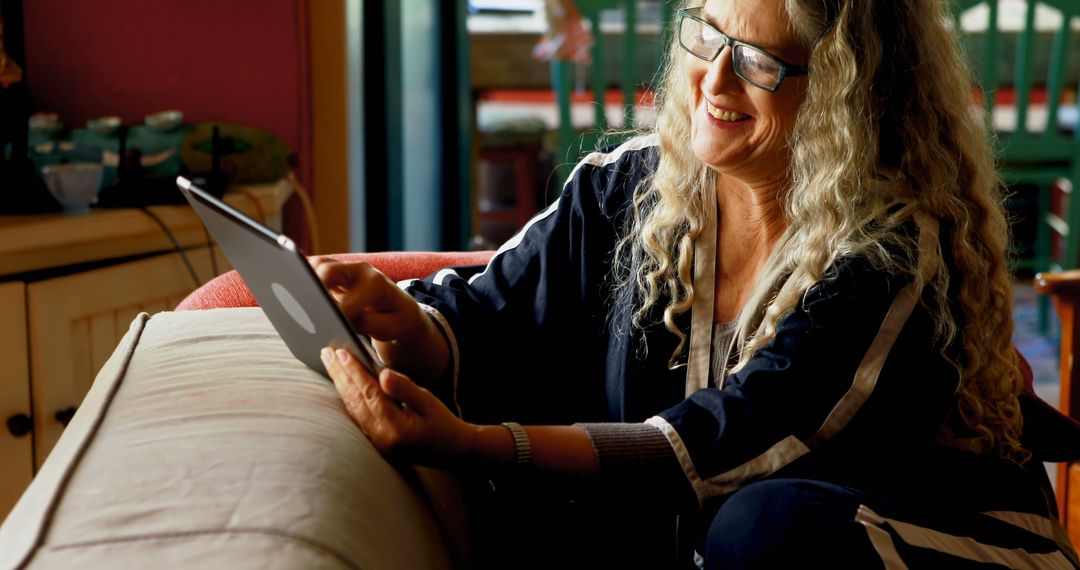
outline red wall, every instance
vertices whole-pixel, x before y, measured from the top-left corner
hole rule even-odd
[[[307,0],[25,0],[24,5],[28,83],[36,108],[60,113],[66,125],[80,128],[88,118],[116,114],[129,123],[140,123],[145,115],[165,109],[182,109],[188,122],[217,121],[244,124],[270,130],[301,155],[300,179],[311,188],[311,127],[309,63],[307,32]],[[303,218],[295,213],[286,216],[287,230]]]

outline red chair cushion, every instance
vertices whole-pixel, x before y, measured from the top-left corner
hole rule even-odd
[[[421,278],[445,267],[456,266],[485,265],[495,253],[491,251],[479,252],[393,252],[333,254],[328,257],[343,261],[366,261],[384,273],[395,282],[411,278]],[[257,302],[242,279],[236,271],[229,271],[209,281],[191,293],[176,307],[176,311],[201,310],[218,308],[259,306]]]

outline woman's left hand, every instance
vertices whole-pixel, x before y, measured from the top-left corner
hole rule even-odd
[[[383,369],[377,379],[346,350],[325,348],[322,352],[322,358],[348,413],[382,455],[403,455],[411,461],[419,463],[439,463],[443,460],[460,457],[468,453],[476,427],[457,418],[438,398],[403,375],[390,369]]]

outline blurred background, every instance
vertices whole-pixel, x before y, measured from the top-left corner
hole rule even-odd
[[[599,85],[611,121],[602,127],[624,127],[624,92],[647,106],[646,89],[658,66],[660,18],[670,19],[670,7],[659,0],[632,3],[634,34],[626,35],[628,1],[585,2],[580,13],[574,3],[537,0],[404,0],[364,2],[358,0],[184,1],[2,0],[6,53],[20,68],[21,78],[0,91],[6,161],[30,153],[38,178],[42,166],[57,162],[105,162],[103,198],[94,208],[131,205],[131,199],[117,201],[107,191],[133,162],[129,154],[138,145],[145,177],[127,177],[134,184],[168,175],[146,160],[169,146],[168,137],[148,127],[147,117],[169,110],[181,113],[182,125],[171,142],[183,159],[170,168],[190,170],[189,154],[201,143],[208,162],[211,126],[224,130],[224,161],[233,166],[237,146],[251,146],[259,135],[273,136],[292,156],[252,156],[250,161],[286,161],[311,199],[311,216],[294,196],[284,207],[284,229],[312,253],[393,249],[460,249],[497,246],[553,195],[583,147],[559,142],[555,87],[572,98],[572,127],[582,130],[598,126],[589,85]],[[38,192],[9,165],[0,181],[5,196]],[[3,214],[49,210],[46,201],[22,197]],[[134,191],[137,204],[164,200]],[[268,177],[280,176],[280,165],[262,166]],[[586,64],[596,48],[603,65]],[[43,143],[56,143],[52,152],[34,152]],[[551,60],[569,53],[570,64]],[[603,77],[587,76],[592,68],[605,73]],[[235,169],[223,177],[235,183]],[[245,126],[260,132],[235,132]]]
[[[149,185],[176,172],[215,175],[222,183],[269,182],[290,170],[310,201],[308,213],[295,195],[284,206],[284,229],[312,253],[396,249],[465,249],[497,246],[554,196],[574,161],[597,145],[597,133],[610,133],[600,144],[616,143],[632,127],[647,127],[652,119],[650,88],[659,69],[673,2],[662,0],[228,0],[96,0],[0,0],[5,51],[20,72],[19,79],[0,89],[0,142],[6,167],[0,170],[0,214],[48,210],[49,202],[24,196],[48,193],[8,163],[29,153],[39,179],[41,166],[56,162],[104,162],[101,208],[169,200],[131,188],[119,198],[107,190],[128,170],[130,186]],[[1065,59],[1064,85],[1054,88],[1058,105],[1048,105],[1046,80],[1062,14],[1040,4],[1032,13],[1035,47],[1026,58],[1013,55],[1027,23],[1025,1],[961,2],[961,24],[975,65],[994,92],[992,117],[1000,132],[1015,130],[1021,105],[1027,130],[1043,129],[1050,111],[1065,132],[1076,124],[1075,88],[1080,58]],[[1013,199],[1020,257],[1051,256],[1034,251],[1041,239],[1039,218],[1052,204],[1040,204],[1039,193],[1020,192]],[[150,116],[179,112],[180,127],[172,131],[150,128]],[[225,166],[211,172],[211,139],[214,126],[222,130],[217,148]],[[1016,66],[1021,58],[1031,77],[1018,99]],[[152,161],[172,148],[180,158],[162,163]],[[987,46],[991,15],[1000,31]],[[1048,234],[1044,249],[1065,247]],[[53,152],[34,152],[43,143],[56,143]],[[994,69],[986,68],[985,54],[994,55]],[[258,144],[273,148],[247,153]],[[1063,183],[1050,192],[1062,195]]]

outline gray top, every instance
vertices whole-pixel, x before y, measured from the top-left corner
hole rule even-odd
[[[712,334],[712,344],[710,374],[711,382],[712,386],[719,386],[720,380],[724,377],[726,365],[732,354],[732,343],[736,330],[737,320],[724,323],[718,323],[714,324]]]

